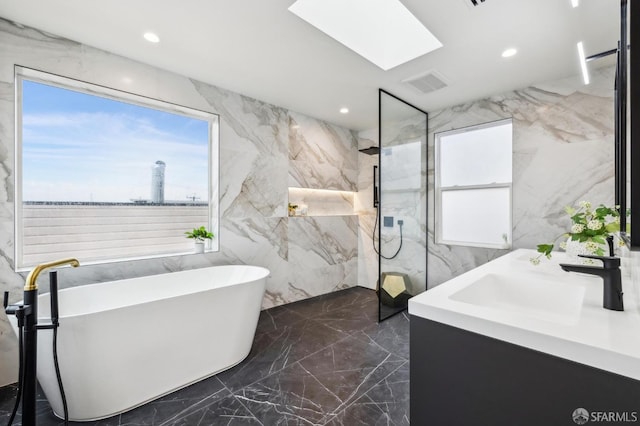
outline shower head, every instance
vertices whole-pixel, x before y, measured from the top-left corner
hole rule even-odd
[[[368,148],[361,149],[358,151],[369,155],[376,155],[380,153],[380,148],[375,146],[372,146]]]

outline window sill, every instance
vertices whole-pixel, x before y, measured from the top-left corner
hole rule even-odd
[[[471,242],[449,241],[436,241],[436,244],[440,245],[468,247],[479,248],[495,249],[502,250],[512,250],[512,243],[505,244],[501,244],[479,243]]]
[[[156,259],[185,256],[190,255],[201,255],[211,253],[215,253],[219,251],[218,249],[205,249],[204,253],[197,253],[194,251],[158,254],[152,255],[128,257],[124,258],[98,260],[82,261],[81,257],[77,257],[80,263],[80,266],[88,266],[126,262]],[[15,272],[22,273],[29,272],[38,265],[32,265],[30,266],[24,266],[15,269]],[[61,268],[66,268],[71,266],[64,266]]]

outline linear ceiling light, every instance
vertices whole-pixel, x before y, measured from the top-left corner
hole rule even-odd
[[[575,8],[579,6],[579,0],[571,0],[572,6]]]
[[[586,60],[583,44],[582,42],[578,42],[577,45],[578,52],[584,83],[587,86],[590,82]]]
[[[398,0],[298,0],[288,8],[291,12],[373,63],[385,71],[442,47],[441,42]]]

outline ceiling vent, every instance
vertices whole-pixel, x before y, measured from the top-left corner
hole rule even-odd
[[[471,7],[476,7],[484,3],[486,1],[484,0],[464,0],[465,4],[466,4]]]
[[[428,71],[428,72],[415,77],[409,78],[401,82],[408,85],[421,94],[425,94],[430,93],[448,86],[446,82],[445,84],[444,78],[435,71]]]

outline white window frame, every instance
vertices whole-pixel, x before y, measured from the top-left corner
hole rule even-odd
[[[499,249],[511,249],[512,245],[513,223],[513,192],[512,183],[513,179],[509,182],[495,182],[489,184],[442,186],[440,171],[442,166],[440,153],[441,149],[442,137],[450,136],[456,134],[470,132],[503,125],[509,123],[513,124],[512,119],[510,118],[437,133],[434,135],[435,143],[435,204],[436,243],[446,245],[476,247]],[[473,190],[498,189],[505,188],[509,190],[509,220],[507,238],[507,242],[500,244],[494,244],[482,242],[466,241],[446,240],[442,238],[443,232],[442,227],[443,223],[442,200],[443,192],[465,190]],[[511,141],[512,151],[513,153],[513,132],[512,130]]]
[[[148,108],[199,119],[209,123],[208,172],[208,218],[207,229],[213,232],[215,236],[206,252],[219,252],[220,227],[219,176],[220,171],[219,160],[220,128],[220,116],[212,112],[204,111],[92,83],[16,65],[15,72],[15,167],[16,174],[15,185],[14,263],[16,272],[25,272],[35,265],[23,263],[23,219],[22,208],[23,204],[22,191],[23,178],[22,157],[22,81],[27,80],[74,91],[136,105]],[[140,255],[116,257],[81,262],[83,265],[100,264],[144,259],[161,258],[178,255],[193,254],[189,252],[163,253],[151,253],[147,255]]]

